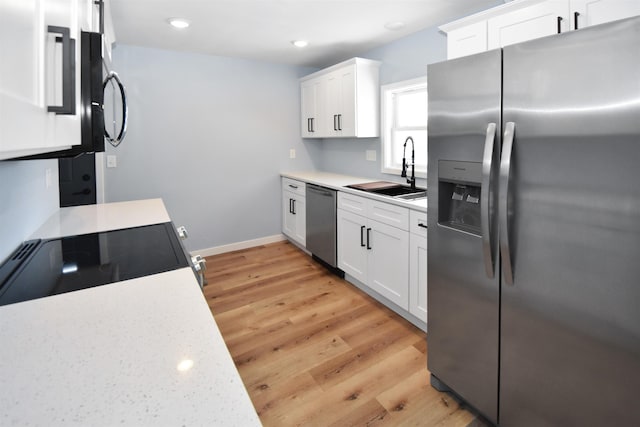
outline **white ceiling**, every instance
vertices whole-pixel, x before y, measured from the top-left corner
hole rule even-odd
[[[495,5],[497,0],[110,0],[117,43],[237,57],[289,64],[321,67],[335,63],[429,27],[435,26]],[[186,18],[192,25],[186,30],[177,30],[167,24],[167,19],[173,17]],[[385,23],[404,22],[404,29],[393,31],[386,29]],[[297,39],[307,40],[310,45],[303,49],[293,47],[290,42]]]

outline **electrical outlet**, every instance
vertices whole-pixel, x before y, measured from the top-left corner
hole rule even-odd
[[[374,150],[366,150],[366,160],[369,161],[376,161],[377,156],[377,152]]]
[[[296,150],[292,148],[289,153],[290,159],[292,159],[296,158]]]
[[[117,166],[117,159],[116,155],[107,155],[107,168],[116,168]]]

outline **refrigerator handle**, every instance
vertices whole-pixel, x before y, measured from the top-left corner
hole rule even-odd
[[[505,281],[508,285],[513,285],[513,268],[509,235],[509,219],[508,215],[509,187],[513,146],[515,137],[515,122],[507,122],[505,128],[499,176],[500,195],[498,205],[500,250],[502,258],[502,269]]]
[[[483,254],[486,276],[492,279],[495,274],[494,269],[495,263],[493,257],[494,253],[491,238],[492,231],[491,228],[491,206],[490,199],[493,193],[491,190],[492,181],[491,183],[496,132],[496,123],[489,123],[487,127],[482,166],[481,198],[480,202],[481,214],[481,227]]]

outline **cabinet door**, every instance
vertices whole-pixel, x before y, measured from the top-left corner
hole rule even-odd
[[[293,199],[293,213],[295,224],[295,228],[294,237],[302,246],[306,247],[306,198],[296,195]]]
[[[374,221],[369,219],[369,238],[367,242],[368,261],[368,278],[367,285],[380,294],[404,309],[408,311],[409,287],[409,232]]]
[[[295,236],[295,232],[296,224],[295,217],[292,212],[292,203],[294,195],[288,191],[283,191],[282,194],[282,230],[283,234],[293,238]]]
[[[571,0],[571,29],[577,29],[608,22],[633,16],[640,15],[640,0]]]
[[[558,33],[558,24],[561,32],[567,31],[571,28],[569,20],[569,0],[548,0],[489,19],[487,24],[488,34],[488,49],[492,49],[554,34]]]
[[[301,83],[301,131],[302,137],[321,137],[322,135],[317,131],[321,128],[318,125],[319,116],[318,105],[319,97],[320,79],[315,79]]]
[[[340,84],[340,92],[337,124],[339,136],[356,136],[356,69],[355,65],[352,65],[338,71],[338,77]]]
[[[44,8],[39,0],[16,0],[12,2],[3,1],[0,5],[0,64],[0,159],[11,158],[13,152],[20,154],[30,154],[45,146],[46,116],[44,109],[43,76],[43,40],[46,32],[42,23],[44,17]]]
[[[427,237],[421,236],[414,234],[410,234],[410,245],[409,276],[409,312],[426,323],[427,321]]]
[[[450,59],[470,55],[476,53],[487,51],[487,21],[481,21],[447,33],[447,57]]]
[[[62,45],[58,40],[59,34],[47,32],[48,25],[69,28],[71,38],[78,42],[78,3],[74,0],[18,0],[0,3],[0,59],[0,113],[0,159],[10,158],[58,150],[80,143],[80,51],[78,43],[75,50],[75,96],[70,99],[76,110],[76,115],[60,115],[46,111],[49,105],[60,105],[62,101]]]
[[[303,246],[306,244],[306,209],[305,198],[287,190],[283,190],[282,195],[282,212],[283,216],[282,225],[282,232],[290,238],[294,240]]]
[[[364,217],[339,209],[337,211],[337,244],[338,266],[343,271],[366,285],[367,273],[366,226],[367,221]]]
[[[341,108],[341,97],[342,90],[340,76],[339,72],[331,72],[326,78],[326,91],[325,104],[324,119],[326,122],[326,130],[328,136],[339,136],[338,123],[338,115]]]
[[[80,64],[81,58],[80,54],[79,9],[79,2],[75,0],[45,0],[45,22],[47,26],[58,26],[70,29],[70,39],[75,40],[74,66],[74,96],[71,102],[75,105],[75,114],[63,114],[47,113],[47,145],[51,147],[62,147],[81,144],[80,112],[82,107],[80,100]],[[49,33],[45,43],[45,104],[58,106],[63,104],[63,54],[61,45],[58,41],[59,34]]]
[[[356,108],[356,91],[355,80],[356,78],[355,65],[350,65],[342,68],[331,73],[327,76],[326,107],[327,107],[325,117],[328,121],[327,125],[327,129],[329,136],[356,136],[355,110]]]

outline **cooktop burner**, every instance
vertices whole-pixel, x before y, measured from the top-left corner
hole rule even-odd
[[[0,285],[0,305],[4,305],[117,282],[190,266],[176,234],[172,222],[140,227],[40,241],[32,252],[19,266],[10,266],[11,273]],[[11,261],[11,256],[2,268]]]

